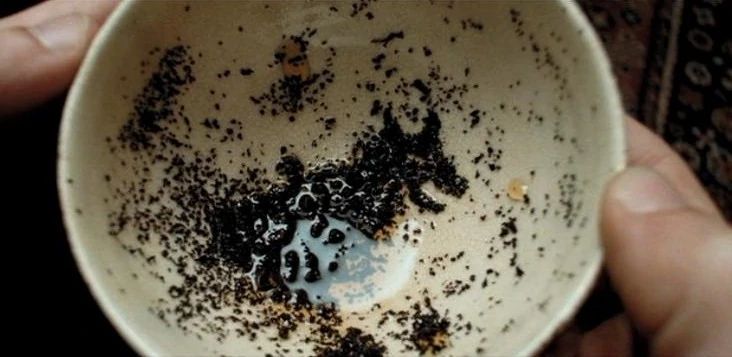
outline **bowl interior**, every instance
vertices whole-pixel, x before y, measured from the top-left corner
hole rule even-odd
[[[316,2],[138,2],[123,3],[97,39],[69,95],[61,134],[59,182],[68,233],[80,268],[106,313],[134,347],[145,354],[233,354],[337,351],[350,337],[347,326],[361,329],[360,346],[396,354],[443,349],[449,354],[515,355],[535,352],[574,311],[592,284],[601,260],[597,224],[598,202],[605,181],[623,165],[622,114],[610,73],[593,33],[574,5],[561,2],[357,2],[353,4]],[[238,210],[256,200],[251,191],[272,193],[285,177],[276,165],[291,154],[312,174],[328,163],[353,175],[366,157],[376,157],[369,174],[385,178],[379,167],[394,176],[394,181],[367,192],[400,197],[396,205],[405,211],[385,226],[331,214],[330,226],[355,231],[344,240],[364,249],[341,255],[339,275],[325,271],[336,245],[318,245],[322,278],[317,284],[304,283],[305,265],[289,289],[305,288],[312,302],[336,302],[335,311],[268,302],[270,292],[254,292],[256,261],[236,261],[241,248],[221,237],[238,234],[226,218],[246,220]],[[398,173],[418,164],[426,178],[415,181]],[[423,148],[404,148],[421,132]],[[309,242],[297,225],[293,242]],[[367,268],[351,266],[355,259],[365,259]],[[377,210],[385,203],[372,200],[367,204]],[[380,240],[366,238],[374,227]],[[266,225],[276,232],[276,218]],[[320,175],[330,183],[336,176]]]

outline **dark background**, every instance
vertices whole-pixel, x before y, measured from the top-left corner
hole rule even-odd
[[[82,355],[127,356],[135,354],[111,326],[92,297],[75,264],[67,242],[61,217],[56,186],[56,147],[63,100],[62,96],[30,112],[9,118],[0,118],[0,196],[2,211],[2,230],[4,275],[2,280],[5,304],[4,323],[11,336],[3,338],[13,346],[22,346],[25,353],[52,351],[59,355]],[[0,18],[37,3],[37,1],[0,0]]]

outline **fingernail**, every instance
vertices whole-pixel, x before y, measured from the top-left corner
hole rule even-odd
[[[611,196],[628,211],[639,214],[645,214],[670,210],[685,206],[685,202],[675,189],[661,176],[656,172],[648,168],[642,167],[632,167],[627,169],[616,179]]]
[[[78,14],[73,14],[55,18],[30,28],[31,33],[33,33],[44,46],[52,50],[62,50],[79,47],[85,45],[88,40],[90,31],[89,29],[92,24],[89,17]]]

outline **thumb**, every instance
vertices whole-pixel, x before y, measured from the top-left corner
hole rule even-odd
[[[0,116],[20,111],[42,102],[63,91],[72,79],[76,69],[87,47],[99,25],[93,18],[86,14],[75,13],[53,18],[32,26],[19,26],[0,28],[0,42],[3,48],[0,52],[0,94]]]
[[[704,213],[695,208],[663,177],[649,168],[629,168],[610,183],[603,204],[602,230],[609,274],[631,318],[641,331],[651,337],[651,348],[659,355],[686,355],[690,354],[719,355],[732,350],[732,259],[732,231],[719,215]]]

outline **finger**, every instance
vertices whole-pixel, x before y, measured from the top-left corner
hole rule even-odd
[[[629,321],[625,315],[618,315],[602,323],[598,326],[584,335],[580,343],[579,356],[586,357],[615,356],[619,357],[632,355],[632,332]]]
[[[91,40],[101,24],[102,13],[110,11],[114,2],[106,1],[50,1],[11,18],[0,20],[0,42],[3,46],[0,56],[0,94],[0,116],[18,112],[40,103],[63,91],[70,83],[81,60]]]
[[[690,279],[687,296],[669,319],[664,328],[658,333],[653,346],[658,355],[683,355],[716,356],[728,355],[732,350],[732,310],[729,305],[732,300],[732,234],[712,240],[699,249],[697,253],[698,261],[703,262],[703,269],[694,269]]]
[[[636,166],[642,166],[651,168],[666,178],[671,185],[678,191],[691,206],[710,214],[721,215],[716,206],[683,159],[659,137],[637,121],[631,118],[626,118],[629,164]]]
[[[29,27],[49,21],[55,18],[75,13],[89,16],[98,23],[103,23],[107,16],[116,6],[120,0],[50,0],[3,19],[0,22],[0,30],[10,27]]]
[[[732,299],[732,232],[720,215],[699,210],[688,198],[689,191],[682,193],[671,179],[651,169],[635,167],[627,170],[611,181],[603,203],[602,229],[608,272],[630,316],[643,333],[653,337],[654,349],[666,351],[671,343],[680,351],[699,352],[717,345],[732,348],[729,341],[722,341],[718,334],[732,335],[732,310],[727,307]],[[694,334],[688,331],[698,329]]]
[[[540,355],[545,356],[577,356],[579,346],[582,337],[580,331],[575,327],[570,327],[557,336],[555,338],[547,349]]]

